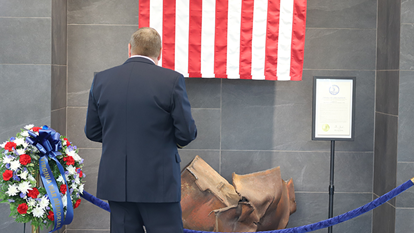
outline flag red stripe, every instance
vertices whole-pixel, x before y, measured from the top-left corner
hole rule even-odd
[[[139,28],[144,27],[149,27],[149,23],[150,5],[150,0],[140,0],[139,3],[139,13],[138,17],[139,23]]]
[[[306,25],[306,8],[307,0],[294,0],[292,37],[291,44],[290,78],[294,81],[298,81],[302,79]],[[203,0],[189,0],[189,10],[188,69],[188,73],[190,77],[202,77],[201,70],[202,16]],[[266,30],[265,67],[264,71],[265,79],[270,80],[274,80],[278,79],[277,75],[279,30],[280,12],[280,0],[268,0],[267,23]],[[228,63],[227,58],[228,19],[229,5],[229,0],[216,0],[215,25],[216,28],[214,38],[215,42],[214,55],[214,73],[216,78],[227,78],[226,72]],[[239,57],[239,73],[241,79],[252,79],[252,62],[253,17],[254,15],[254,0],[241,0],[240,52]],[[177,5],[175,0],[163,0],[162,32],[163,54],[162,62],[164,67],[174,69],[175,67],[176,20],[176,9]],[[139,3],[138,23],[139,27],[150,27],[150,5],[152,0],[140,0]]]
[[[239,69],[240,79],[252,79],[251,71],[252,51],[252,40],[253,22],[254,0],[242,0],[241,16],[241,20],[240,43],[240,62]]]
[[[169,0],[163,0],[163,25],[162,46],[163,50],[162,61],[162,66],[170,69],[174,69],[175,57],[175,23],[176,18],[175,14],[176,8],[176,2]]]
[[[215,35],[215,43],[214,66],[214,72],[216,78],[227,78],[226,72],[227,58],[227,36],[228,14],[228,0],[216,0],[216,7],[215,28],[216,26]]]
[[[280,12],[280,0],[268,0],[267,24],[266,38],[265,67],[265,80],[276,80],[277,61],[278,43],[279,28]]]
[[[293,19],[292,41],[291,44],[291,65],[290,76],[292,81],[300,81],[302,78],[303,65],[304,55],[305,33],[306,29],[306,8],[307,0],[295,0],[294,4]]]
[[[189,29],[189,45],[188,72],[190,77],[202,77],[201,74],[201,42],[202,8],[202,0],[190,0]]]

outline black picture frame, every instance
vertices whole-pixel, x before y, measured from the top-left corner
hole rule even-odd
[[[319,140],[330,141],[334,140],[343,141],[353,141],[355,134],[355,115],[356,81],[356,77],[348,77],[326,76],[313,76],[313,85],[312,108],[312,140]],[[345,99],[345,104],[342,103],[335,106],[335,103],[330,104],[336,108],[341,108],[341,106],[346,106],[346,102],[350,108],[346,112],[348,116],[348,120],[349,124],[345,124],[349,126],[350,133],[346,134],[347,133],[326,133],[326,135],[319,134],[320,128],[327,132],[331,130],[329,124],[324,124],[321,128],[321,124],[318,120],[320,116],[321,112],[321,104],[322,106],[320,95],[320,91],[326,92],[326,88],[322,90],[320,86],[325,85],[329,85],[329,92],[332,96],[331,97],[327,96],[324,98],[331,98],[332,102],[336,102],[334,94],[335,96],[341,91],[338,85],[342,87],[348,87],[347,83],[351,83],[349,91],[352,93],[345,95],[352,99],[347,101],[345,96],[340,98]],[[323,114],[328,114],[326,110]],[[339,127],[336,124],[335,127]],[[333,109],[331,112],[334,113]]]

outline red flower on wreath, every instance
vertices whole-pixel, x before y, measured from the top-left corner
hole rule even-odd
[[[64,157],[63,159],[69,167],[69,165],[74,165],[75,163],[75,161],[72,156],[66,156],[68,157]]]
[[[27,195],[29,197],[34,198],[34,199],[38,197],[39,193],[38,189],[37,188],[33,188],[31,191],[30,189]]]
[[[74,205],[74,208],[76,208],[80,205],[81,201],[81,199],[78,199]]]
[[[26,154],[22,154],[22,156],[21,154],[19,160],[22,165],[26,165],[30,163],[31,162],[31,158],[30,156]]]
[[[67,138],[64,138],[65,143],[66,141],[66,146],[70,146],[71,144]]]
[[[11,179],[13,176],[13,171],[9,170],[6,170],[3,174],[3,180],[7,181]]]
[[[17,144],[13,142],[7,142],[4,147],[5,150],[12,151],[13,148],[16,148]]]
[[[18,213],[22,214],[26,214],[28,209],[28,207],[26,203],[21,203],[23,204],[20,204],[17,208]]]
[[[63,184],[60,186],[60,191],[64,196],[67,190],[67,185]]]
[[[83,173],[81,169],[82,168],[77,168],[76,170],[79,175],[80,178],[83,177]]]
[[[49,211],[48,216],[47,216],[49,220],[54,221],[54,215],[53,211]]]
[[[34,127],[31,129],[35,132],[39,132],[40,129],[42,129],[42,127]]]

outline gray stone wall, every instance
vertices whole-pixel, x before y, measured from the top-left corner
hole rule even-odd
[[[51,94],[51,124],[53,129],[54,129],[62,135],[66,135],[66,124],[67,92],[67,0],[52,0],[52,32],[51,36],[52,40],[52,55]]]
[[[377,49],[377,65],[376,86],[375,137],[374,180],[373,197],[376,198],[395,188],[396,184],[398,120],[399,73],[400,29],[400,19],[401,1],[389,0],[378,0]],[[394,199],[373,211],[373,232],[384,233],[391,233],[395,231],[395,199]]]
[[[413,42],[414,34],[414,0],[401,0],[401,26],[399,78],[399,100],[398,129],[398,141],[397,148],[398,152],[397,163],[397,185],[401,184],[409,179],[413,178],[414,164],[414,144],[413,146],[414,136],[413,132],[414,126],[413,120],[414,118],[414,94],[413,90],[414,86],[414,46]],[[414,217],[414,190],[409,190],[396,198],[396,224],[395,233],[411,232],[414,228],[414,224],[412,220]]]
[[[374,197],[378,197],[413,177],[412,171],[414,167],[413,146],[412,142],[414,138],[412,131],[414,126],[412,120],[414,116],[412,87],[414,87],[413,76],[413,61],[414,47],[412,41],[414,33],[413,27],[414,19],[414,0],[380,0],[378,3],[377,66],[376,89],[376,113],[375,136],[374,189]],[[414,191],[409,190],[374,211],[373,216],[373,232],[396,233],[411,232],[414,227],[411,220],[414,216],[414,205],[412,204]]]
[[[1,116],[0,121],[0,125],[2,129],[0,133],[0,139],[2,142],[12,136],[27,123],[32,123],[38,125],[50,123],[50,108],[51,44],[51,10],[50,1],[44,0],[35,2],[22,0],[20,1],[0,0],[0,17],[0,77],[1,83],[0,87],[1,103],[0,112]]]

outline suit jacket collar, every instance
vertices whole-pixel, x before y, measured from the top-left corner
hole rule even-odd
[[[145,58],[141,57],[132,57],[128,59],[127,59],[124,64],[131,62],[138,62],[145,63],[153,65],[155,65],[154,62],[151,61]]]

